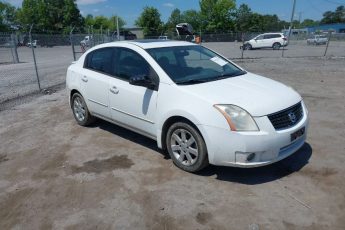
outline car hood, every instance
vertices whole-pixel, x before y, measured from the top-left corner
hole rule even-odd
[[[257,75],[248,72],[247,74],[235,77],[205,83],[190,85],[181,85],[180,87],[187,91],[186,92],[198,97],[213,104],[229,104],[236,105],[246,110],[253,116],[264,116],[287,108],[301,101],[301,96],[291,88],[283,84],[273,80]]]

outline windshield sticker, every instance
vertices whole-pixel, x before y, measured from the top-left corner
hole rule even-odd
[[[221,66],[223,66],[227,64],[227,63],[229,63],[224,60],[216,56],[210,59],[210,60]]]

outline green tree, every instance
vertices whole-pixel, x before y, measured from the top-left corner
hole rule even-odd
[[[181,11],[177,8],[173,10],[166,24],[167,29],[171,31],[175,30],[175,26],[180,23],[182,22],[181,19]]]
[[[321,24],[341,23],[344,23],[345,21],[345,9],[344,5],[340,5],[342,6],[338,6],[334,12],[332,11],[326,11],[323,15],[323,17],[321,21]]]
[[[13,6],[8,3],[0,1],[0,31],[8,31],[16,27],[17,25],[16,19],[17,9]]]
[[[92,26],[95,32],[100,32],[101,27],[102,28],[104,32],[109,29],[109,31],[116,31],[117,27],[117,23],[116,20],[117,16],[108,17],[102,16],[97,16],[93,17],[93,15],[89,14],[84,19],[87,30]],[[127,23],[120,17],[118,17],[119,23],[119,28],[123,28],[123,26]]]
[[[302,28],[314,26],[318,25],[320,23],[317,21],[315,21],[311,19],[305,19],[301,24],[301,26]]]
[[[241,4],[234,14],[235,16],[235,22],[237,31],[242,31],[240,32],[249,31],[252,26],[252,16],[253,14],[249,6],[245,4]]]
[[[119,27],[120,29],[124,27],[125,24],[126,26],[126,23],[124,19],[123,20],[120,16],[115,16],[117,15],[113,16],[108,19],[109,23],[109,29],[112,31],[116,31],[117,29],[117,25],[116,20],[117,20],[116,18],[118,17]]]
[[[83,25],[83,19],[76,4],[76,0],[23,0],[22,4],[22,8],[18,11],[18,18],[20,22],[25,29],[28,29],[31,24],[34,24],[35,31],[54,32],[60,32],[69,27],[74,26],[79,27]]]
[[[338,6],[335,11],[334,14],[334,19],[335,23],[345,23],[345,9],[344,5],[340,5],[342,6]]]
[[[234,25],[232,16],[236,8],[235,0],[199,0],[201,19],[203,24],[204,29],[208,32],[221,32],[233,30],[235,25]]]
[[[195,10],[185,10],[181,15],[181,19],[182,21],[190,24],[193,28],[195,32],[198,30],[200,30],[202,25],[202,21],[201,17],[200,12],[199,12]]]
[[[161,34],[163,29],[163,24],[160,17],[161,16],[159,12],[156,8],[152,7],[144,7],[143,11],[135,23],[138,26],[143,28],[144,35],[147,36],[156,36]]]

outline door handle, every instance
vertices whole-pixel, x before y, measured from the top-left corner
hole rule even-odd
[[[111,92],[115,94],[118,94],[119,92],[119,88],[118,90],[116,86],[112,86],[110,89]]]
[[[82,79],[82,81],[87,82],[88,80],[89,79],[85,76],[83,76]]]

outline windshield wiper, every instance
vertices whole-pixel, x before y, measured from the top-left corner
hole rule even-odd
[[[176,81],[175,83],[180,85],[187,84],[193,84],[204,83],[208,81],[208,79],[188,79],[190,80],[180,81]]]
[[[238,71],[240,72],[237,72],[229,74],[223,74],[216,77],[215,80],[217,80],[226,79],[226,78],[238,76],[246,74],[248,72],[242,71]]]
[[[239,71],[231,74],[223,74],[215,77],[199,79],[192,79],[181,81],[176,81],[175,83],[180,85],[187,84],[195,84],[208,82],[213,81],[224,79],[237,76],[243,75],[247,73],[248,72],[243,71]]]

